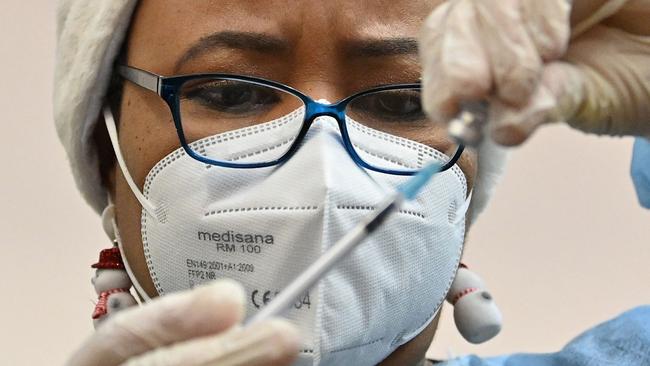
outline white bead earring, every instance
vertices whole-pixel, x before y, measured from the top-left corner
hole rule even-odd
[[[113,314],[121,310],[137,304],[135,298],[131,295],[130,290],[132,283],[125,268],[120,251],[118,247],[113,227],[114,213],[114,206],[110,203],[104,210],[102,214],[102,224],[105,232],[114,245],[110,248],[104,249],[100,252],[99,261],[90,267],[97,269],[91,281],[98,296],[98,301],[92,314],[93,322],[96,329],[101,323],[101,322]]]
[[[462,262],[447,297],[447,301],[454,306],[454,319],[456,326],[460,333],[468,342],[476,344],[485,342],[493,338],[500,332],[502,325],[502,317],[501,313],[493,299],[492,295],[487,291],[484,283],[480,277],[468,269]]]

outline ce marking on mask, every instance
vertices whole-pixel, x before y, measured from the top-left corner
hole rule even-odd
[[[258,309],[268,304],[273,298],[279,294],[279,291],[261,290],[256,289],[251,292],[250,299],[253,305]],[[293,307],[298,310],[305,309],[311,309],[310,295],[309,292],[305,292],[303,295],[294,302]]]

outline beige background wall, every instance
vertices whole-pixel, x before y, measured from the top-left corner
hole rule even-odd
[[[548,128],[514,155],[507,174],[490,207],[471,234],[465,260],[487,280],[505,315],[506,323],[502,334],[492,342],[478,347],[465,344],[454,330],[447,310],[432,352],[443,356],[448,352],[490,354],[519,351],[549,351],[557,349],[581,330],[639,304],[650,302],[650,211],[643,211],[636,203],[628,173],[631,144],[630,139],[602,139],[585,136],[562,127]],[[96,258],[99,249],[108,245],[97,218],[78,196],[56,137],[51,116],[51,87],[54,39],[54,0],[5,0],[0,3],[0,109],[3,121],[0,139],[0,259],[0,363],[4,365],[61,364],[66,357],[91,331],[90,317],[94,296],[90,283],[90,265]]]

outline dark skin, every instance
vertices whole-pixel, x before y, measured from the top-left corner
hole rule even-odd
[[[227,0],[190,2],[178,0],[144,0],[138,5],[126,43],[127,55],[126,64],[164,76],[205,72],[225,72],[257,76],[285,83],[317,99],[336,101],[356,92],[376,85],[417,81],[420,76],[417,49],[413,47],[423,20],[440,1],[387,0],[347,1],[314,1],[268,0],[261,7],[258,1]],[[131,174],[141,190],[148,171],[162,158],[180,146],[168,106],[155,94],[126,81],[119,111],[119,143]],[[148,294],[153,297],[157,295],[148,273],[143,254],[140,227],[141,208],[116,164],[105,175],[116,209],[117,222],[127,258],[136,276]],[[420,363],[433,338],[437,324],[437,317],[422,333],[396,350],[380,365],[414,365]],[[220,42],[212,47],[202,47],[187,53],[201,38],[224,31],[231,32],[252,32],[266,35],[281,43],[270,43],[267,51],[261,44],[251,48],[240,42]],[[460,162],[471,188],[476,172],[476,156],[466,152]]]

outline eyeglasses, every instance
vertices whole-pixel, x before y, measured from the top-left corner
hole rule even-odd
[[[464,147],[453,142],[447,137],[445,127],[427,117],[421,106],[421,88],[419,83],[385,85],[359,92],[332,104],[316,101],[299,91],[281,83],[254,77],[218,73],[185,75],[165,77],[129,66],[119,65],[117,71],[121,77],[158,94],[169,106],[181,145],[188,155],[202,163],[231,168],[261,168],[283,163],[295,153],[310,127],[318,117],[327,116],[336,119],[344,147],[351,157],[359,166],[382,173],[411,176],[430,161],[437,160],[443,171],[453,166],[462,154]],[[226,137],[261,128],[273,128],[276,135],[282,137],[272,146],[263,147],[265,154],[233,152],[219,147],[214,141],[214,136]],[[415,144],[418,151],[417,161],[406,162],[399,156],[390,156],[396,152],[377,150],[368,139],[369,135],[379,139],[392,139],[396,136],[404,138],[410,144]]]

